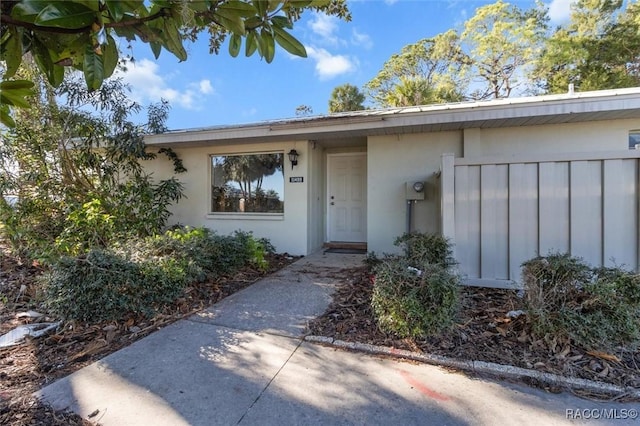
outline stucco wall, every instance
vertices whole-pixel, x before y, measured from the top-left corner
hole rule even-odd
[[[307,199],[308,205],[309,218],[307,228],[308,238],[307,249],[307,253],[314,252],[321,248],[324,241],[325,231],[325,219],[324,221],[326,207],[324,194],[326,177],[325,168],[325,149],[318,144],[310,142],[307,150],[309,163],[308,172],[308,188],[309,194]]]
[[[308,253],[307,221],[309,205],[307,201],[309,180],[309,146],[306,141],[281,143],[220,145],[206,147],[184,148],[173,149],[182,160],[188,172],[177,176],[183,182],[186,197],[171,209],[173,215],[170,220],[171,225],[177,223],[193,226],[204,226],[214,230],[221,234],[229,234],[236,230],[252,231],[257,237],[269,238],[278,251],[297,255]],[[292,171],[291,164],[285,154],[284,171],[284,182],[285,210],[282,216],[267,216],[244,214],[230,215],[210,214],[210,155],[217,155],[281,151],[286,154],[290,149],[296,149],[300,155],[298,164]],[[172,175],[172,163],[161,155],[155,160],[145,163],[146,169],[154,174],[155,179],[165,178]],[[289,183],[289,176],[303,177],[304,183]]]
[[[629,131],[639,126],[637,120],[613,120],[609,121],[600,121],[551,125],[529,126],[505,128],[469,129],[464,130],[464,158],[495,156],[504,157],[513,154],[567,152],[584,152],[624,150],[628,149],[628,141]]]
[[[440,208],[439,179],[433,175],[440,170],[441,153],[452,153],[457,157],[473,158],[480,157],[508,157],[513,155],[628,150],[628,132],[638,127],[638,120],[614,120],[569,124],[530,126],[506,128],[468,129],[461,131],[372,137],[368,138],[368,249],[378,252],[396,252],[392,241],[406,230],[406,217],[405,182],[427,180],[426,201],[417,201],[414,208],[413,229],[422,232],[439,232]]]
[[[413,225],[414,230],[422,232],[438,232],[440,203],[439,194],[439,181],[435,174],[440,171],[441,153],[453,153],[457,156],[462,156],[462,132],[448,132],[370,137],[368,141],[368,210],[367,214],[368,226],[368,250],[379,253],[397,251],[392,242],[406,230],[406,210],[407,206],[405,187],[405,182],[423,181],[427,183],[424,201],[417,201],[414,206]]]

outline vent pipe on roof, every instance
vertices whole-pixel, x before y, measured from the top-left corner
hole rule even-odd
[[[568,86],[568,93],[569,95],[573,95],[574,93],[574,84],[572,83],[571,82]]]

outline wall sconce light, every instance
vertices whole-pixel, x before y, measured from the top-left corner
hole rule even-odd
[[[292,171],[293,169],[293,167],[297,165],[298,163],[298,157],[299,155],[295,149],[291,149],[288,153],[288,156],[292,166]]]

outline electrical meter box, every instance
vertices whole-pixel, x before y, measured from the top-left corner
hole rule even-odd
[[[425,191],[426,183],[419,181],[415,182],[406,182],[406,200],[425,200]]]

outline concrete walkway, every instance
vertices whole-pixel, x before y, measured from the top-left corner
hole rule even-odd
[[[326,309],[336,284],[345,277],[342,268],[361,265],[363,256],[317,253],[225,299],[207,310],[175,323],[41,390],[39,395],[57,408],[70,408],[85,417],[99,409],[93,420],[105,425],[311,425],[345,424],[368,425],[454,425],[635,424],[640,404],[594,403],[566,394],[550,394],[528,387],[468,377],[436,367],[338,350],[305,342],[301,339],[308,321]]]

